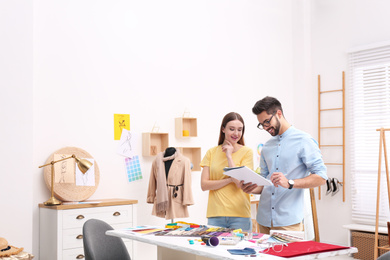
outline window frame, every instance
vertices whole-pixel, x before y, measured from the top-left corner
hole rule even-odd
[[[350,125],[349,144],[349,160],[351,175],[352,220],[356,223],[361,224],[375,225],[376,213],[378,168],[379,154],[379,144],[380,132],[375,130],[382,127],[386,128],[390,128],[390,42],[386,42],[353,49],[348,52],[348,63],[349,71],[348,83],[349,101],[347,106]],[[385,227],[390,218],[388,192],[383,149],[382,151],[382,158],[380,196],[379,225]],[[390,140],[390,133],[387,131],[386,140]],[[389,154],[388,144],[387,146],[387,154]]]

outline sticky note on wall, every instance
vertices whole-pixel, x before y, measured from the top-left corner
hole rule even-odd
[[[114,114],[114,140],[120,140],[122,132],[123,129],[130,130],[130,115],[128,114]]]

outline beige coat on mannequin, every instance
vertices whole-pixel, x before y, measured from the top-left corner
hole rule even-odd
[[[164,151],[158,154],[152,165],[147,196],[147,203],[154,203],[152,214],[153,215],[167,219],[182,218],[189,217],[187,206],[194,204],[193,199],[191,183],[191,171],[190,160],[178,151],[176,151],[175,154],[169,157],[164,157]],[[174,159],[168,173],[168,179],[166,177],[164,161]]]

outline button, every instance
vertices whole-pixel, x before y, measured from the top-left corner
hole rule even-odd
[[[274,207],[271,208],[274,209]]]
[[[274,195],[274,193],[271,194]]]
[[[278,168],[275,169],[278,170]]]
[[[276,156],[279,157],[279,155]]]

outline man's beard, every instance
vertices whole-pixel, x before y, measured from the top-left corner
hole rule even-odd
[[[268,130],[272,129],[274,130],[272,134],[270,132],[271,136],[277,136],[279,133],[281,124],[280,123],[280,122],[277,117],[275,117],[277,121],[275,128],[274,126],[270,126],[270,128],[266,130],[268,131]]]

